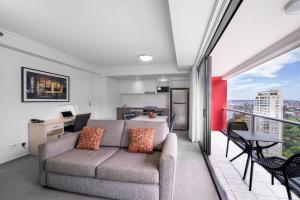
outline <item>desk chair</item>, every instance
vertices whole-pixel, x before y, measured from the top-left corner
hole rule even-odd
[[[80,114],[76,116],[74,123],[74,125],[71,125],[64,128],[64,131],[68,132],[72,132],[74,133],[82,130],[84,126],[86,126],[87,123],[90,118],[91,114],[92,113],[89,113],[85,114]]]
[[[173,132],[174,124],[175,119],[176,115],[175,112],[172,116],[170,121],[169,132]]]
[[[159,117],[160,116],[164,116],[164,111],[156,111]]]

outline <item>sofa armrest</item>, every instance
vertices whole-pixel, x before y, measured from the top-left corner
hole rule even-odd
[[[177,158],[177,135],[174,133],[169,133],[166,138],[162,151],[160,159],[159,169],[160,173],[160,199],[168,200],[172,200],[173,198],[174,185],[175,181],[175,177]]]
[[[39,171],[40,183],[45,186],[46,184],[46,173],[45,168],[46,160],[50,158],[70,150],[74,148],[78,139],[79,133],[74,133],[76,134],[69,134],[53,140],[47,142],[39,145],[38,147]]]

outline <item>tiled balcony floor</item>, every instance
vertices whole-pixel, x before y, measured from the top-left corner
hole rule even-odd
[[[230,141],[229,148],[228,158],[225,157],[226,144],[227,140],[225,136],[220,132],[212,132],[211,145],[211,153],[210,160],[215,172],[220,182],[227,194],[229,200],[277,200],[281,200],[288,199],[285,186],[280,184],[280,182],[275,179],[274,185],[271,185],[271,176],[265,169],[255,163],[254,167],[252,192],[248,190],[250,173],[250,163],[249,166],[247,176],[245,182],[242,178],[245,166],[247,156],[245,154],[238,158],[232,162],[228,161],[233,157],[241,152],[241,149]],[[300,198],[295,195],[296,194],[292,194],[293,200]]]

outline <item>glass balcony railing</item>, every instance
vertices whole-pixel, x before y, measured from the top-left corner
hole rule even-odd
[[[276,145],[279,147],[269,149],[266,153],[267,156],[271,155],[283,157],[287,158],[296,153],[300,153],[300,124],[299,122],[282,119],[273,118],[271,117],[253,114],[248,112],[231,109],[227,109],[227,121],[232,120],[245,122],[247,125],[249,130],[252,131],[262,133],[274,135],[285,142],[281,145]]]

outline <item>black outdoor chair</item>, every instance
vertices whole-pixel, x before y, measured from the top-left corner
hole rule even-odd
[[[129,120],[136,117],[136,113],[134,112],[127,112],[122,114],[123,116],[123,120]]]
[[[248,128],[246,123],[244,122],[238,122],[230,121],[227,126],[227,139],[226,158],[228,154],[229,145],[229,141],[231,141],[241,148],[242,150],[242,152],[230,160],[231,163],[233,161],[245,153],[248,155],[247,158],[247,159],[244,172],[243,179],[244,180],[246,176],[251,154],[250,144],[240,137],[240,136],[233,132],[233,130],[237,130],[248,131]]]
[[[85,114],[80,114],[76,116],[74,123],[74,125],[71,125],[64,128],[64,131],[68,132],[72,132],[74,133],[82,130],[84,126],[86,126],[87,123],[90,118],[91,114],[92,113],[89,113]]]
[[[246,153],[246,151],[245,151],[248,146],[248,143],[245,141],[235,133],[234,134],[233,130],[239,130],[248,131],[248,128],[246,123],[244,122],[239,122],[230,121],[227,125],[227,142],[226,153],[226,157],[228,156],[229,142],[230,141],[232,141],[233,142],[243,150],[243,152],[235,157],[230,161],[232,161],[239,157],[240,156],[244,153]]]
[[[175,119],[176,115],[175,112],[172,116],[170,121],[169,132],[173,132],[174,124]]]
[[[284,179],[284,184],[285,184],[289,200],[291,200],[292,199],[288,180],[290,179],[288,178],[293,178],[300,177],[300,153],[294,155],[287,159],[285,159],[278,157],[268,157],[264,158],[254,159],[251,161],[250,182],[249,187],[249,191],[251,191],[252,187],[253,172],[254,162],[258,163],[260,165],[265,168],[265,169],[271,173],[271,182],[273,186],[274,184],[274,175],[278,175],[283,177]]]

